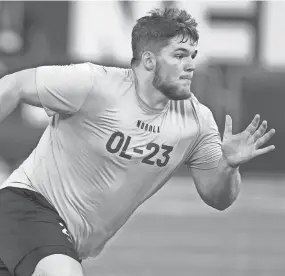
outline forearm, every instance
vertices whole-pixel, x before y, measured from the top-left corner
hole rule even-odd
[[[209,180],[212,183],[208,186],[212,188],[209,192],[210,205],[219,210],[223,210],[229,207],[236,199],[240,191],[241,175],[240,177],[239,168],[234,168],[230,167],[224,158],[222,157],[217,168]]]
[[[16,108],[20,101],[20,92],[15,83],[14,79],[12,75],[8,75],[0,79],[0,123]]]

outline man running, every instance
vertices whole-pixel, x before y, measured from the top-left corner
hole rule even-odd
[[[222,143],[212,112],[197,100],[190,90],[198,41],[197,22],[184,10],[169,8],[163,11],[153,10],[150,15],[139,19],[132,32],[132,43],[133,57],[130,69],[107,67],[89,63],[66,66],[46,66],[20,71],[0,79],[0,122],[21,102],[44,108],[51,120],[35,149],[19,168],[15,170],[2,186],[0,192],[0,276],[83,276],[81,260],[99,254],[108,240],[120,229],[139,206],[161,188],[182,164],[188,164],[200,197],[209,205],[219,210],[224,210],[234,202],[240,190],[239,165],[251,159],[274,150],[274,145],[260,149],[274,134],[274,129],[266,133],[267,123],[256,116],[246,130],[236,135],[232,134],[231,118],[227,115],[224,135]]]

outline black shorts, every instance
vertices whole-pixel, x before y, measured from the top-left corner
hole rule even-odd
[[[26,189],[12,187],[8,187],[0,190],[0,276],[7,276],[11,275],[22,276],[31,276],[38,262],[43,258],[49,255],[56,254],[63,254],[71,257],[81,263],[75,250],[72,241],[69,236],[66,225],[52,205],[40,194]]]

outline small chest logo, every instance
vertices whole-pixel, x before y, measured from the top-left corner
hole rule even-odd
[[[160,127],[156,125],[152,125],[141,121],[142,120],[138,120],[137,123],[137,127],[140,129],[144,129],[146,131],[154,133],[160,133]]]

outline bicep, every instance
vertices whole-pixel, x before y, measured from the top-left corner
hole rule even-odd
[[[32,69],[28,69],[17,72],[11,75],[13,78],[19,92],[19,96],[21,101],[30,105],[36,106],[38,107],[42,107],[42,103],[41,102],[37,91],[36,82],[36,69],[34,68],[30,68]]]

